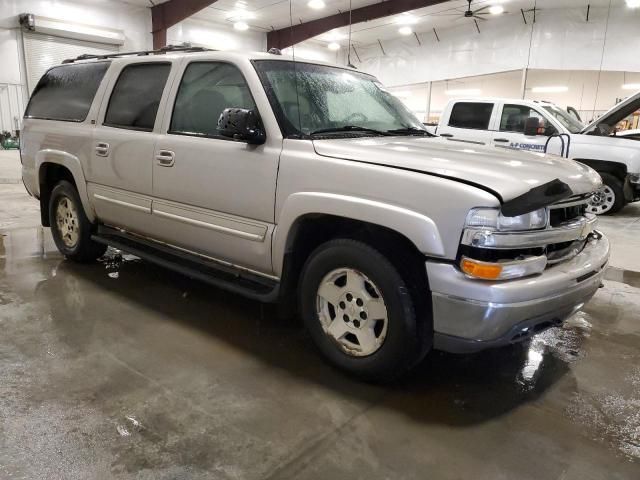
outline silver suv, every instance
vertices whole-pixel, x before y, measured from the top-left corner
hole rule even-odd
[[[469,352],[514,343],[561,322],[587,302],[600,286],[609,253],[609,241],[594,229],[596,218],[585,213],[586,200],[602,184],[597,172],[570,160],[431,137],[417,119],[372,76],[351,69],[317,63],[301,63],[278,55],[168,50],[75,59],[50,69],[36,86],[25,114],[21,147],[24,184],[41,203],[42,225],[50,226],[57,247],[69,259],[83,262],[98,259],[109,245],[233,292],[261,301],[278,302],[291,314],[297,309],[320,351],[338,367],[368,379],[392,378],[413,366],[432,348],[456,352]]]

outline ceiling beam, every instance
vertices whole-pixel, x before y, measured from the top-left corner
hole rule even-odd
[[[156,49],[166,46],[167,38],[167,29],[186,19],[192,15],[216,2],[218,0],[171,0],[151,7],[152,21],[153,47]]]
[[[271,31],[267,35],[267,41],[268,49],[273,48],[283,49],[322,34],[331,30],[349,25],[350,19],[352,24],[364,22],[438,4],[443,3],[449,0],[388,0],[381,3],[377,3],[352,10],[351,14],[347,11],[319,19]]]

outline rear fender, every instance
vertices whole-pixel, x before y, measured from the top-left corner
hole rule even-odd
[[[37,152],[35,156],[35,169],[38,173],[38,177],[39,181],[37,187],[38,191],[33,193],[38,197],[40,196],[40,186],[43,181],[44,169],[42,168],[43,164],[50,163],[61,165],[71,172],[76,185],[77,190],[87,217],[93,223],[96,218],[95,212],[89,200],[84,173],[79,159],[75,156],[63,151],[51,149],[45,149]]]

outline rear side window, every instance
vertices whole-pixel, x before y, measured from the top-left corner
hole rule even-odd
[[[460,128],[488,130],[493,108],[493,103],[467,102],[459,102],[454,105],[451,114],[449,121],[449,126]]]
[[[163,92],[171,67],[170,63],[155,63],[151,64],[141,64],[127,66],[122,70],[111,95],[103,125],[145,131],[153,130],[157,112]]]
[[[98,62],[100,63],[72,64],[55,67],[46,72],[37,85],[32,95],[25,114],[25,118],[33,118],[74,122],[81,122],[86,119],[97,90],[110,64],[109,62]]]

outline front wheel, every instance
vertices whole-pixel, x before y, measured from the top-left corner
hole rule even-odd
[[[79,262],[90,262],[103,255],[106,250],[106,246],[95,242],[91,239],[92,225],[86,216],[77,191],[73,184],[67,181],[60,181],[52,191],[49,206],[49,217],[53,239],[59,251],[69,259]]]
[[[599,215],[610,214],[614,214],[623,208],[625,204],[623,185],[621,181],[616,177],[608,173],[600,173],[603,183],[602,187],[590,198],[587,208],[587,212]]]
[[[320,350],[329,361],[343,370],[368,380],[386,381],[401,375],[423,357],[430,344],[422,333],[416,310],[416,303],[402,275],[389,259],[367,244],[355,240],[339,239],[325,243],[313,252],[303,270],[299,293],[300,309],[309,333]]]

